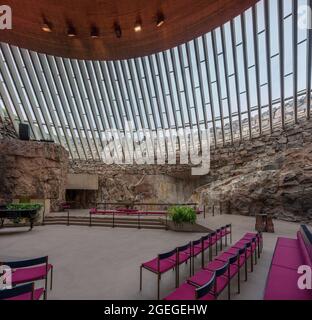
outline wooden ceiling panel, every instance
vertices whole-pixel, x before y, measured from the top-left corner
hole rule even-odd
[[[204,34],[233,18],[257,2],[257,0],[132,0],[24,0],[6,0],[6,4],[12,7],[13,15],[13,30],[0,30],[0,41],[42,53],[71,58],[98,60],[111,60],[126,59],[150,54],[168,49]],[[160,27],[156,27],[156,20],[157,12],[162,12],[165,18],[165,23]],[[100,37],[95,39],[90,37],[90,31],[93,24],[100,30]],[[67,37],[68,25],[73,25],[77,33],[77,37]],[[142,32],[134,32],[134,24],[139,17],[142,22]],[[45,18],[52,27],[52,32],[50,33],[41,30]],[[122,32],[121,38],[117,38],[113,28],[116,22],[120,25]]]

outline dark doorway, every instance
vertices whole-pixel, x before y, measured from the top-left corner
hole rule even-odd
[[[66,190],[66,202],[67,202],[71,203],[71,207],[74,209],[88,209],[94,207],[96,202],[97,191],[91,190]]]

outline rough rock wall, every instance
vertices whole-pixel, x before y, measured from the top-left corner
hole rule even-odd
[[[133,201],[151,203],[178,203],[187,202],[198,183],[198,179],[191,177],[191,167],[186,165],[107,165],[102,162],[74,160],[70,164],[69,172],[78,174],[82,173],[97,174],[99,177],[99,189],[90,200],[89,207],[96,202],[115,202],[120,201],[131,202]]]
[[[202,185],[193,194],[192,198],[206,205],[210,211],[214,205],[217,211],[221,207],[224,213],[251,215],[258,213],[270,213],[283,220],[308,222],[312,220],[312,122],[305,122],[295,125],[289,125],[283,130],[277,131],[270,135],[237,144],[231,147],[226,147],[214,150],[211,155],[211,170],[208,176],[202,178]]]
[[[3,138],[17,138],[17,135],[13,126],[11,122],[7,119],[2,119],[1,115],[0,117],[0,139]]]
[[[35,199],[51,199],[51,210],[57,210],[59,202],[65,200],[65,185],[68,168],[68,152],[61,146],[54,144],[30,141],[22,141],[17,139],[3,138],[0,141],[0,203],[6,203],[16,199],[26,198]]]

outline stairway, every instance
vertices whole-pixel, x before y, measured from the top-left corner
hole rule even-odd
[[[166,225],[156,218],[141,218],[140,221],[136,218],[120,217],[115,217],[114,220],[111,216],[107,217],[103,216],[101,217],[92,217],[92,226],[103,227],[129,228],[144,229],[151,229],[166,230]],[[47,225],[68,225],[68,221],[67,216],[49,216],[45,217],[44,224]],[[75,216],[70,216],[69,225],[90,226],[90,221],[89,217]]]

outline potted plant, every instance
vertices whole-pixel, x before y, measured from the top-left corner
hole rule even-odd
[[[17,224],[21,223],[22,220],[29,220],[32,228],[33,224],[37,219],[39,215],[39,211],[41,210],[42,206],[41,204],[23,203],[20,203],[16,204],[11,204],[6,207],[9,213],[8,219],[12,220],[13,222]]]
[[[186,206],[173,206],[168,209],[168,219],[162,222],[166,224],[167,229],[178,232],[197,232],[202,233],[211,232],[211,230],[207,228],[202,225],[196,223],[197,217],[196,211],[194,208]]]

